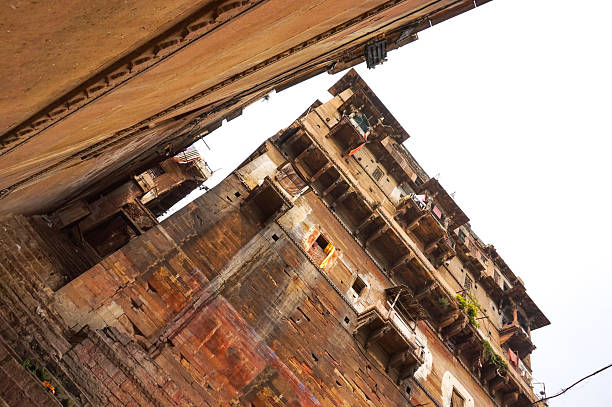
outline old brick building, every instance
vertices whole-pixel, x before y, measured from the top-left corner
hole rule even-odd
[[[384,61],[388,52],[414,41],[420,31],[489,2],[485,0],[170,0],[69,0],[53,2],[35,2],[15,0],[1,10],[0,19],[3,46],[0,50],[0,161],[0,213],[30,214],[47,212],[96,188],[96,193],[109,187],[108,182],[149,168],[220,126],[223,121],[239,116],[245,106],[274,90],[279,91],[322,72],[337,72],[364,61],[373,66]]]
[[[151,215],[146,186],[160,174],[157,170],[106,190],[99,198],[74,201],[46,216],[6,216],[0,223],[0,401],[7,405],[220,406],[492,406],[525,407],[537,399],[531,387],[531,331],[550,323],[525,292],[525,287],[492,246],[484,244],[470,228],[467,216],[435,178],[430,178],[401,143],[410,137],[356,72],[351,71],[329,90],[334,97],[327,103],[316,102],[291,125],[267,141],[220,184],[160,224]],[[56,390],[54,396],[41,384],[45,381]],[[124,192],[141,187],[137,195]]]

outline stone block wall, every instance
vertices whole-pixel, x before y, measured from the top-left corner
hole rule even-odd
[[[374,406],[415,405],[439,398],[443,371],[435,371],[423,380],[424,386],[396,382],[393,372],[389,372],[353,338],[353,324],[357,317],[356,309],[343,297],[279,222],[261,223],[245,207],[250,192],[234,175],[162,223],[157,225],[61,287],[51,286],[52,275],[62,274],[66,267],[48,246],[52,240],[35,232],[38,226],[25,217],[8,217],[0,220],[0,341],[13,356],[7,363],[31,380],[22,382],[42,390],[52,406],[63,401],[46,393],[40,382],[21,366],[27,358],[48,369],[52,381],[73,406]],[[453,369],[453,357],[440,344],[434,352],[446,361],[443,369]],[[7,405],[25,405],[0,389]],[[491,403],[476,390],[471,389],[483,406]],[[462,380],[470,383],[469,374],[463,373]],[[437,341],[435,333],[431,333],[430,341]]]

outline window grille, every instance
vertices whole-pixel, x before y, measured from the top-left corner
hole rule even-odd
[[[469,291],[471,290],[473,281],[472,280],[468,275],[466,275],[464,283],[464,288],[465,290]]]
[[[372,178],[373,177],[375,181],[379,181],[382,177],[383,175],[383,171],[378,167],[377,167],[372,174]]]
[[[386,47],[386,40],[382,40],[372,44],[366,45],[365,50],[366,64],[368,69],[372,69],[377,65],[382,64],[386,59],[387,54]]]

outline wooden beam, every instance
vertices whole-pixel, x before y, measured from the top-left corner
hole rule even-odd
[[[467,318],[461,318],[461,314],[460,317],[453,324],[446,328],[442,334],[443,334],[443,336],[449,339],[461,333],[467,324]]]
[[[456,321],[460,314],[460,310],[456,310],[452,312],[444,319],[438,324],[439,328],[439,330],[441,330],[446,327],[451,325],[452,324]]]
[[[386,324],[376,330],[368,337],[365,346],[366,349],[371,343],[374,343],[381,339],[382,337],[392,329],[390,325]]]
[[[322,166],[314,175],[310,177],[310,181],[311,183],[315,181],[328,170],[332,167],[332,163],[330,162],[328,162]]]
[[[302,139],[300,138],[306,134],[300,129],[298,129],[293,135],[289,136],[289,138],[284,141],[283,144],[288,144],[286,145],[290,146],[300,139]]]
[[[298,162],[304,159],[306,155],[315,149],[315,146],[311,144],[310,146],[309,146],[300,153],[298,155],[295,159],[294,161]]]
[[[418,368],[418,364],[419,363],[415,362],[403,368],[400,372],[397,379],[397,385],[401,384],[404,380],[409,378],[412,377]]]
[[[403,256],[391,267],[390,272],[393,274],[397,268],[409,263],[413,258],[414,260],[415,255],[413,252],[409,251],[406,255]]]
[[[342,177],[340,177],[337,179],[329,186],[323,191],[322,196],[324,197],[326,196],[334,190],[337,186],[343,182],[343,181]]]
[[[406,230],[411,231],[417,227],[422,220],[426,215],[426,214],[427,213],[423,212],[410,223],[406,226]]]
[[[371,222],[376,218],[379,216],[376,212],[373,212],[373,213],[366,218],[366,219],[361,222],[357,228],[355,233],[358,233],[363,229]]]
[[[463,343],[459,344],[456,348],[459,353],[461,354],[468,350],[472,348],[474,348],[478,345],[481,345],[476,341],[475,341],[474,337],[470,337],[468,340]]]
[[[490,391],[494,394],[498,392],[500,389],[504,387],[507,382],[508,379],[503,377],[497,376],[496,377],[492,379],[489,383],[489,387]]]
[[[485,381],[488,382],[497,376],[497,367],[493,365],[488,365],[488,367],[483,370],[483,374],[482,376]]]
[[[385,233],[389,230],[389,226],[385,224],[377,231],[366,240],[365,245],[366,246],[368,246],[373,242],[379,238]]]
[[[335,204],[339,204],[343,202],[345,200],[352,194],[355,192],[352,188],[353,187],[349,187],[346,191],[341,194],[334,202]]]
[[[435,281],[431,282],[427,285],[419,292],[415,295],[416,300],[420,300],[425,297],[429,295],[438,285]]]
[[[445,238],[440,238],[435,241],[429,244],[425,247],[424,252],[427,254],[431,253],[443,240]]]

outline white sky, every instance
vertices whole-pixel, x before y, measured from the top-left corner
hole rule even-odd
[[[612,270],[610,265],[612,222],[609,212],[612,195],[609,178],[612,174],[610,106],[612,61],[610,53],[612,2],[608,0],[497,0],[422,32],[418,41],[390,53],[388,63],[369,71],[361,64],[357,70],[412,137],[405,144],[431,177],[439,173],[439,179],[471,219],[472,228],[487,243],[493,243],[514,272],[524,280],[529,293],[553,324],[532,333],[537,349],[533,355],[534,378],[544,382],[549,396],[589,373],[612,362],[612,343],[610,330]],[[267,138],[288,125],[316,99],[328,100],[327,89],[342,76],[325,74],[248,107],[243,115],[204,138],[211,151],[198,144],[215,174],[207,186],[217,184]],[[551,401],[551,406],[612,406],[612,368]]]

